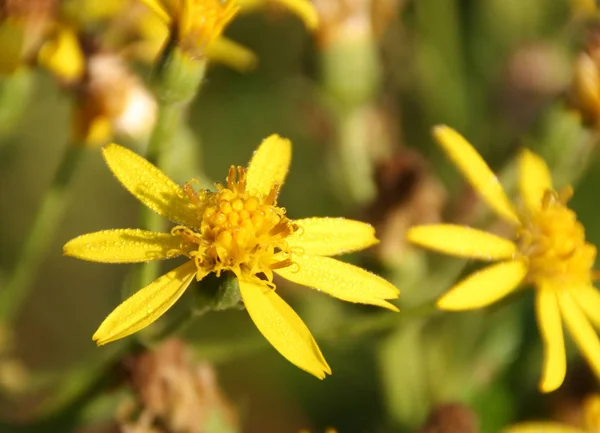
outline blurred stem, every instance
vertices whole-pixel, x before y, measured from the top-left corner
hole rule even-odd
[[[6,285],[0,293],[0,319],[7,322],[13,320],[19,311],[31,288],[32,283],[38,274],[37,270],[62,218],[66,203],[67,194],[71,186],[71,181],[82,156],[87,150],[79,145],[69,145],[65,151],[49,188],[39,208],[35,214],[33,223],[17,259],[15,267],[12,271]]]
[[[20,119],[28,105],[33,88],[33,73],[28,69],[23,68],[10,76],[4,77],[0,77],[0,146],[6,142],[4,139],[9,136],[19,123]]]
[[[361,29],[354,32],[340,32],[341,36],[334,38],[323,48],[321,56],[321,79],[326,98],[332,111],[336,130],[335,146],[330,155],[329,167],[340,198],[349,205],[359,205],[371,202],[374,198],[376,191],[373,178],[374,155],[376,146],[372,143],[374,126],[373,121],[373,113],[374,101],[379,92],[381,71],[377,42],[368,29]]]
[[[147,160],[160,168],[164,166],[166,157],[183,127],[184,118],[190,103],[196,95],[203,80],[206,68],[206,59],[194,57],[179,46],[176,37],[171,37],[164,49],[158,62],[154,73],[152,84],[158,103],[158,114],[157,121],[152,132],[147,153]],[[137,276],[132,280],[136,282],[135,290],[145,286],[154,280],[158,276],[161,264],[155,260],[138,266]],[[164,219],[146,207],[142,207],[141,214],[141,228],[159,232],[164,230],[165,224]]]
[[[166,153],[173,140],[177,136],[183,120],[185,106],[180,104],[168,103],[159,103],[157,120],[152,133],[149,144],[146,159],[158,167],[163,166]],[[163,231],[165,226],[164,218],[159,215],[145,206],[142,206],[140,212],[140,224],[143,229],[159,232]],[[158,275],[160,267],[160,261],[150,261],[139,266],[139,278],[135,278],[137,285],[136,290],[152,282]]]

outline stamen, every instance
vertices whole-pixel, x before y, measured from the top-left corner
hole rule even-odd
[[[592,279],[598,278],[598,274],[590,270],[595,263],[596,249],[592,245],[586,242],[584,229],[577,219],[575,213],[566,206],[566,202],[572,197],[572,188],[565,188],[559,194],[551,190],[546,191],[543,196],[540,211],[528,216],[524,222],[522,230],[518,234],[518,241],[520,253],[528,260],[529,274],[529,279],[533,281],[550,279],[567,284],[590,284]]]

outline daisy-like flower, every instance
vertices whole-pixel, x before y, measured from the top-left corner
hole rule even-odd
[[[521,423],[507,428],[501,433],[596,433],[600,432],[600,394],[592,394],[583,400],[582,411],[582,417],[581,428],[554,422],[550,422],[534,421]]]
[[[166,25],[175,36],[179,44],[191,49],[205,49],[220,36],[225,28],[238,11],[240,6],[233,0],[142,0]]]
[[[499,262],[473,274],[457,284],[437,301],[438,308],[449,310],[466,310],[484,307],[506,296],[522,284],[532,284],[536,290],[535,306],[539,328],[544,342],[544,358],[543,373],[539,385],[541,392],[551,392],[562,384],[566,371],[566,358],[562,325],[563,321],[578,347],[595,372],[600,378],[600,341],[590,322],[600,327],[600,295],[592,285],[596,248],[585,241],[584,228],[566,204],[573,191],[567,188],[558,193],[554,190],[549,170],[543,159],[526,149],[519,156],[519,182],[522,205],[518,212],[507,197],[497,178],[474,148],[459,134],[448,126],[435,127],[434,136],[480,196],[498,215],[512,226],[514,235],[512,240],[468,227],[449,224],[441,224],[417,226],[409,229],[408,238],[411,242],[436,251],[460,257]]]
[[[309,29],[315,29],[318,23],[318,15],[312,3],[307,0],[140,0],[148,6],[165,25],[171,35],[175,35],[179,44],[185,49],[197,54],[201,53],[207,55],[209,59],[222,62],[241,70],[251,69],[256,64],[256,57],[250,50],[222,35],[224,29],[235,15],[240,11],[252,10],[269,3],[277,3],[287,8],[298,15]],[[152,41],[151,45],[159,46],[166,36],[159,30],[148,28],[152,33],[147,35]],[[154,48],[146,47],[150,52],[155,52]],[[156,40],[161,42],[157,45]]]
[[[242,300],[252,320],[263,335],[282,355],[295,365],[320,378],[331,371],[309,330],[299,317],[278,295],[273,280],[274,274],[296,283],[314,288],[345,301],[375,305],[398,311],[387,299],[396,299],[400,291],[387,281],[358,267],[334,259],[330,256],[364,249],[378,242],[370,224],[339,218],[314,218],[291,220],[286,216],[285,209],[277,205],[277,197],[291,161],[291,142],[274,134],[263,141],[246,169],[242,167],[230,167],[226,185],[217,185],[217,191],[195,191],[189,182],[181,188],[160,170],[138,155],[116,144],[111,144],[102,150],[109,167],[120,182],[145,205],[176,224],[168,234],[132,229],[109,230],[83,235],[68,242],[64,247],[64,254],[86,260],[107,263],[131,263],[185,256],[187,261],[140,290],[117,307],[104,321],[93,336],[99,346],[132,334],[154,322],[172,306],[195,278],[198,282],[212,271],[218,275],[228,271],[236,275]]]

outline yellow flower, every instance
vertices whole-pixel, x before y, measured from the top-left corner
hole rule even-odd
[[[600,432],[600,394],[592,394],[583,401],[583,422],[582,428],[579,428],[554,422],[527,422],[518,424],[505,429],[501,433],[596,433]]]
[[[600,295],[592,285],[596,248],[585,241],[584,228],[577,220],[575,213],[565,205],[573,192],[568,188],[559,193],[554,191],[548,167],[540,157],[527,150],[522,151],[519,160],[519,183],[523,209],[518,213],[508,199],[497,178],[474,148],[457,132],[442,125],[434,130],[435,137],[456,165],[482,198],[499,216],[512,225],[514,232],[514,241],[468,227],[446,224],[416,226],[409,230],[408,239],[419,245],[454,256],[499,262],[473,274],[457,284],[438,300],[438,307],[447,310],[467,310],[487,306],[514,291],[521,283],[532,284],[536,289],[536,311],[538,323],[544,343],[544,367],[539,387],[544,393],[554,390],[562,384],[566,371],[566,359],[561,318],[584,356],[600,378],[600,341],[590,322],[600,327]]]
[[[345,301],[376,305],[396,311],[396,307],[385,300],[398,298],[398,290],[385,280],[360,268],[334,259],[329,256],[360,250],[377,243],[373,229],[369,224],[340,218],[312,218],[290,221],[283,208],[277,206],[277,197],[287,172],[291,157],[291,142],[273,134],[262,142],[247,168],[231,166],[225,186],[217,185],[217,192],[195,191],[189,182],[181,188],[157,168],[138,155],[116,144],[111,144],[102,150],[109,167],[120,182],[145,205],[176,224],[168,234],[130,229],[108,230],[84,235],[70,241],[63,247],[66,255],[92,261],[110,263],[129,263],[186,256],[189,260],[142,289],[118,306],[101,324],[92,338],[100,345],[125,337],[151,324],[173,305],[195,278],[199,281],[210,273],[233,272],[237,277],[242,298],[249,315],[265,338],[290,362],[320,378],[331,371],[306,325],[276,293],[273,278],[274,274],[299,284],[311,287]]]
[[[239,8],[234,0],[142,0],[176,35],[178,43],[183,44],[184,47],[203,50],[222,34],[223,30],[237,13]]]
[[[53,73],[59,78],[67,82],[73,82],[79,80],[83,75],[85,68],[85,58],[75,30],[67,25],[57,23],[52,33],[41,47],[37,55],[38,63],[45,68]]]
[[[250,11],[269,2],[281,4],[297,14],[309,29],[314,30],[318,23],[318,17],[313,5],[307,0],[150,0],[140,0],[148,6],[169,30],[176,33],[180,42],[187,49],[198,54],[205,54],[209,59],[223,63],[241,71],[252,69],[257,63],[256,56],[249,49],[221,35],[224,28],[239,11]],[[167,34],[163,32],[164,28],[157,28],[155,21],[146,18],[139,22],[139,30],[146,39],[146,43],[137,48],[143,50],[139,53],[147,58],[153,58],[158,55],[159,49],[164,43]]]

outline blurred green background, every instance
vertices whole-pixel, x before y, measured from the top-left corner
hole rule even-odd
[[[434,318],[398,315],[376,321],[390,312],[342,303],[317,292],[281,283],[280,293],[309,325],[334,371],[332,376],[321,382],[287,362],[265,342],[245,312],[214,312],[199,319],[185,334],[198,356],[214,364],[223,391],[240,416],[240,431],[267,433],[298,432],[302,427],[318,433],[331,426],[342,432],[418,432],[432,409],[443,403],[459,402],[471,407],[481,432],[494,433],[519,419],[561,418],[598,386],[574,353],[565,386],[551,396],[540,395],[536,389],[541,363],[541,345],[534,319],[531,291],[486,311],[460,314],[437,314]],[[592,152],[587,167],[569,165],[569,157],[594,140],[595,133],[566,107],[573,62],[595,25],[594,16],[578,17],[568,1],[516,0],[401,0],[381,36],[369,41],[380,67],[365,97],[356,106],[374,109],[376,122],[367,123],[366,152],[381,159],[371,167],[373,176],[384,175],[386,159],[400,158],[404,171],[436,180],[448,199],[430,211],[458,221],[474,207],[462,179],[430,138],[431,126],[444,122],[464,134],[498,172],[509,166],[517,149],[525,144],[546,157],[561,179],[577,182],[571,206],[584,224],[589,242],[600,244],[597,191],[600,187],[597,156]],[[262,139],[274,132],[293,140],[293,165],[279,201],[293,219],[311,216],[345,216],[376,222],[391,208],[410,213],[412,184],[392,178],[393,187],[354,200],[343,188],[336,166],[352,170],[353,159],[340,163],[339,152],[350,152],[340,134],[345,108],[353,108],[336,94],[335,83],[346,78],[361,85],[356,63],[364,62],[362,48],[353,46],[332,54],[291,15],[269,10],[240,16],[226,34],[252,49],[260,60],[257,69],[245,75],[213,64],[190,113],[189,126],[197,137],[194,160],[210,179],[223,182],[230,164],[245,165]],[[66,213],[57,231],[49,234],[53,246],[36,275],[34,288],[16,322],[16,356],[32,375],[42,377],[39,390],[24,395],[7,393],[3,399],[4,420],[28,421],[39,405],[58,397],[93,372],[115,349],[95,346],[90,338],[100,322],[120,301],[129,266],[89,263],[62,256],[62,244],[77,235],[104,229],[137,226],[139,205],[111,175],[97,149],[89,149],[77,172]],[[70,96],[47,73],[36,71],[34,91],[16,129],[3,137],[0,152],[0,282],[7,276],[68,140]],[[348,258],[383,274],[401,289],[400,308],[431,301],[453,281],[434,287],[422,285],[445,270],[458,277],[457,260],[421,253],[405,247],[401,232],[383,241],[399,247],[392,257],[370,252]],[[117,392],[94,406],[76,424],[105,428],[120,397]],[[193,176],[194,165],[184,158],[164,170],[180,183]],[[415,151],[428,163],[416,170],[406,155]],[[385,137],[384,152],[373,137]],[[360,329],[360,323],[376,323],[370,328]],[[392,204],[384,207],[378,193]]]

